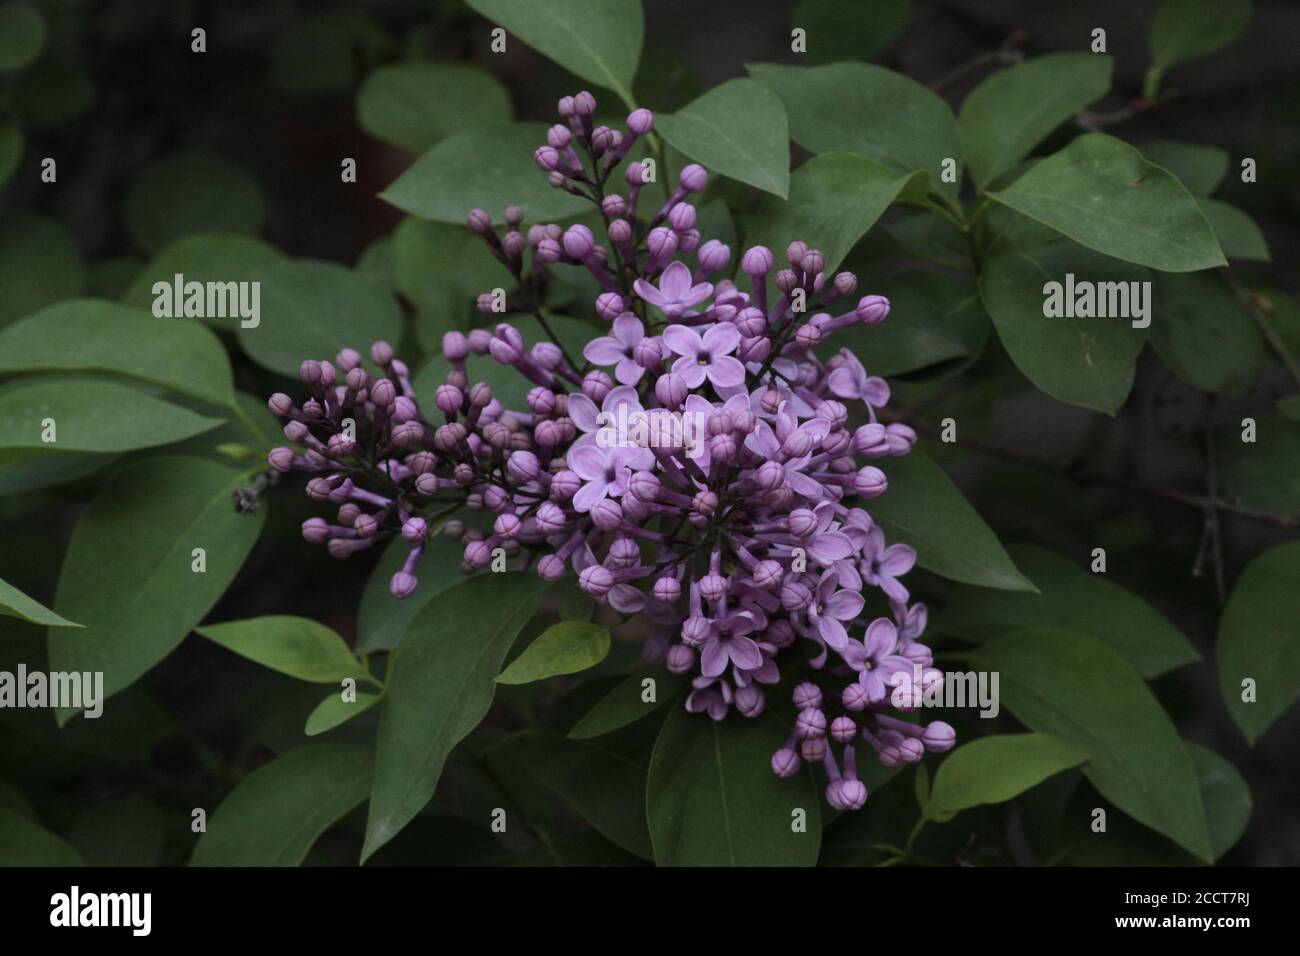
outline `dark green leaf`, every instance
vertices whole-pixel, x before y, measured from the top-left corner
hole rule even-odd
[[[74,867],[84,865],[79,855],[66,841],[15,810],[0,805],[0,859],[5,866],[22,867]]]
[[[1277,545],[1252,560],[1238,578],[1219,622],[1216,650],[1219,684],[1230,714],[1252,745],[1300,696],[1300,542],[1289,542]],[[1242,684],[1249,679],[1252,683],[1249,694]]]
[[[1288,419],[1284,417],[1261,417],[1255,421],[1255,442],[1242,442],[1243,425],[1237,424],[1224,425],[1217,429],[1217,450],[1220,461],[1219,479],[1227,497],[1255,510],[1282,515],[1300,514],[1300,417]],[[1285,413],[1285,405],[1279,400],[1279,412]],[[1291,398],[1300,399],[1300,394],[1292,394]]]
[[[53,627],[71,627],[78,628],[84,626],[63,618],[0,578],[0,615],[17,618],[35,624]]]
[[[977,805],[1005,803],[1061,771],[1078,765],[1088,759],[1087,751],[1068,741],[1048,734],[1031,733],[983,737],[963,745],[947,756],[939,767],[925,809],[926,817],[939,822],[950,820],[960,811]]]
[[[1188,741],[1185,745],[1196,767],[1207,814],[1211,843],[1216,861],[1234,846],[1244,833],[1253,811],[1253,805],[1249,787],[1235,766],[1216,752]]]
[[[325,93],[347,89],[355,83],[360,69],[389,55],[397,45],[382,23],[370,14],[359,10],[336,9],[289,19],[289,26],[273,39],[269,59],[269,76],[272,86],[287,93],[299,95]]]
[[[1250,0],[1220,0],[1208,5],[1197,0],[1162,0],[1152,21],[1150,39],[1150,50],[1154,68],[1162,72],[1179,63],[1211,54],[1228,45],[1242,33],[1251,17],[1252,7]]]
[[[1091,756],[1083,771],[1100,793],[1133,818],[1170,838],[1206,862],[1212,861],[1205,811],[1194,766],[1171,721],[1140,676],[1113,648],[1087,635],[1046,628],[1019,632],[985,644],[973,654],[977,666],[1000,674],[1001,702],[1032,730],[1053,734],[1076,744]]]
[[[1261,332],[1232,288],[1219,275],[1207,273],[1196,275],[1159,275],[1154,285],[1154,316],[1151,332],[1151,343],[1165,365],[1184,382],[1204,391],[1223,393],[1238,391],[1253,382],[1265,360],[1264,343]]]
[[[509,122],[512,116],[509,94],[503,84],[481,67],[458,63],[407,62],[382,66],[370,73],[357,96],[358,123],[364,130],[377,138],[417,153],[423,152],[448,135],[475,126]]]
[[[265,509],[253,514],[236,513],[230,497],[248,479],[238,470],[196,458],[169,457],[144,460],[122,470],[83,512],[72,535],[57,587],[55,607],[59,614],[87,625],[70,640],[65,631],[49,633],[50,667],[55,670],[103,672],[105,696],[128,686],[166,655],[200,622],[227,588],[250,551],[265,521]],[[202,547],[206,553],[206,572],[194,573],[193,549]]]
[[[921,177],[914,175],[899,175],[872,159],[847,153],[825,153],[808,160],[791,176],[789,200],[767,196],[752,220],[744,245],[764,244],[779,252],[797,238],[824,253],[826,274],[831,275],[855,244],[904,191],[915,191]]]
[[[976,185],[983,190],[994,178],[1012,169],[1058,126],[1109,91],[1113,66],[1111,57],[1084,52],[1061,52],[1038,57],[990,76],[970,93],[960,109],[960,127],[963,152]]]
[[[891,45],[905,32],[910,18],[912,5],[910,0],[875,0],[871,3],[846,4],[839,0],[799,0],[790,16],[790,27],[806,30],[807,44],[806,58],[814,64],[823,64],[846,60],[865,60],[873,58]]]
[[[770,711],[755,719],[733,717],[718,723],[701,714],[687,714],[678,698],[663,725],[651,756],[647,789],[647,816],[656,864],[670,866],[810,866],[816,863],[821,841],[820,797],[807,770],[787,779],[778,778],[770,768],[771,755],[784,743],[787,731]],[[806,814],[806,832],[795,832],[796,810]]]
[[[74,372],[109,372],[156,384],[217,405],[230,406],[234,403],[232,375],[225,349],[213,333],[189,320],[158,318],[133,308],[102,300],[83,299],[59,302],[0,331],[0,374],[45,371]]]
[[[1170,140],[1154,140],[1139,144],[1138,148],[1147,160],[1168,170],[1176,176],[1192,195],[1199,197],[1209,197],[1223,181],[1227,173],[1229,158],[1227,151],[1215,146]]]
[[[308,736],[315,736],[326,732],[366,712],[382,699],[381,695],[367,692],[355,692],[355,700],[345,700],[341,691],[331,694],[318,705],[307,718],[304,733]]]
[[[640,670],[626,677],[603,697],[569,730],[568,737],[579,740],[589,739],[613,732],[657,711],[662,705],[676,699],[678,693],[686,684],[685,678],[655,668]],[[647,681],[653,681],[653,700],[647,700],[648,688]]]
[[[337,743],[318,743],[291,750],[247,775],[226,797],[207,822],[207,831],[200,837],[190,861],[191,866],[299,866],[322,833],[365,801],[371,782],[372,754],[366,747]]]
[[[159,866],[166,834],[166,820],[159,806],[150,798],[140,793],[129,792],[94,804],[77,817],[70,830],[69,838],[89,866]]]
[[[1147,161],[1135,148],[1106,134],[1090,133],[1077,137],[1066,148],[1040,161],[1004,189],[987,193],[992,198],[1103,254],[1169,272],[1189,272],[1227,264],[1213,232],[1192,195],[1169,172]]]
[[[401,312],[391,295],[342,265],[316,260],[282,260],[267,265],[261,273],[261,317],[257,327],[239,327],[237,334],[241,346],[257,364],[285,375],[296,376],[302,360],[309,358],[332,360],[339,350],[348,346],[364,352],[372,342],[380,339],[396,343],[400,340],[403,322]]]
[[[885,495],[864,504],[870,514],[885,531],[890,542],[905,543],[917,549],[919,566],[943,577],[979,586],[1022,591],[1035,591],[1034,584],[1015,567],[995,535],[939,466],[923,452],[914,448],[907,456],[885,460],[880,465],[890,481]]]
[[[1212,199],[1200,198],[1198,202],[1202,211],[1214,230],[1218,241],[1225,255],[1230,259],[1245,259],[1259,261],[1272,261],[1266,240],[1258,226],[1250,216],[1241,210],[1227,203]]]
[[[51,303],[80,295],[85,280],[83,263],[74,237],[60,222],[41,215],[28,213],[5,217],[0,223],[0,287],[6,291],[0,298],[0,327]]]
[[[488,711],[495,693],[495,679],[514,640],[538,607],[549,585],[534,575],[485,573],[469,578],[430,602],[414,619],[392,658],[378,736],[375,775],[362,862],[395,836],[430,800],[450,750],[479,724]],[[481,612],[490,605],[494,612],[489,616]]]
[[[938,631],[981,644],[1009,632],[1034,627],[1056,627],[1074,630],[1100,639],[1118,650],[1147,680],[1201,658],[1191,644],[1163,615],[1130,591],[1108,581],[1105,575],[1093,574],[1053,551],[1031,544],[1013,544],[1006,548],[1011,559],[1031,576],[1041,594],[1019,594],[967,587],[957,588],[934,625]]]
[[[590,622],[574,621],[562,621],[550,627],[525,648],[496,679],[497,683],[514,685],[529,683],[560,675],[578,673],[599,663],[607,656],[610,646],[610,634],[607,628]]]
[[[629,109],[632,102],[631,88],[640,58],[644,29],[644,19],[640,0],[537,0],[524,4],[506,0],[467,0],[469,6],[483,16],[497,23],[526,43],[577,76],[617,93]]]
[[[9,2],[0,4],[0,74],[20,71],[35,62],[44,47],[47,35],[45,19],[33,4],[26,2]]]
[[[670,144],[711,171],[740,181],[785,199],[789,186],[789,134],[783,102],[769,87],[757,80],[740,78],[728,81],[714,88],[675,113],[656,115],[655,126]]]
[[[869,64],[840,63],[817,67],[800,67],[765,64],[746,65],[750,74],[772,86],[785,103],[793,140],[813,152],[848,152],[868,156],[902,174],[926,171],[934,187],[954,198],[959,190],[961,147],[957,122],[946,102],[932,91],[895,71]],[[956,182],[941,182],[942,165],[947,158],[959,162]]]

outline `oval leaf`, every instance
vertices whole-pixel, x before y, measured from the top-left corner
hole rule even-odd
[[[1060,151],[1040,161],[1004,189],[987,193],[990,198],[1046,225],[1081,244],[1106,255],[1169,272],[1191,272],[1227,264],[1212,230],[1191,193],[1169,172],[1147,161],[1135,148],[1104,133],[1083,134]]]
[[[821,842],[820,797],[808,771],[783,780],[771,772],[771,754],[781,746],[787,731],[770,711],[755,719],[730,719],[720,722],[685,712],[678,697],[664,723],[651,755],[647,788],[647,814],[655,863],[670,866],[811,866],[816,864]],[[794,810],[806,811],[806,832],[795,832],[791,826]]]
[[[161,158],[142,168],[133,180],[124,198],[123,217],[128,230],[142,250],[152,254],[185,234],[202,230],[254,235],[261,230],[264,219],[264,200],[258,182],[243,168],[218,156],[195,152],[184,152]]]
[[[318,683],[336,683],[346,678],[369,680],[370,676],[339,635],[329,627],[306,618],[283,615],[273,615],[208,625],[196,628],[197,633],[231,651],[268,668],[301,680]]]
[[[37,214],[6,216],[0,224],[0,287],[6,291],[0,298],[0,327],[52,303],[79,295],[85,285],[85,270],[75,239],[67,228],[57,221]]]
[[[354,700],[345,700],[340,692],[336,692],[323,700],[309,715],[306,722],[304,732],[306,736],[315,736],[326,732],[366,712],[382,699],[382,695],[364,692],[356,692]]]
[[[196,845],[190,861],[191,866],[299,866],[321,834],[365,800],[370,786],[373,754],[363,746],[321,742],[291,750],[247,775],[227,796],[213,814]]]
[[[61,837],[47,830],[17,811],[8,807],[0,806],[0,859],[5,866],[20,867],[77,867],[85,865],[75,849]]]
[[[784,198],[789,188],[789,131],[783,101],[764,83],[751,79],[740,78],[728,81],[712,89],[675,113],[655,115],[655,126],[673,147],[715,172]]]
[[[569,730],[568,737],[578,740],[589,739],[613,732],[657,711],[663,704],[676,699],[678,692],[687,684],[684,676],[671,674],[658,668],[628,675],[609,691]]]
[[[512,116],[509,94],[503,84],[481,67],[458,63],[406,62],[379,67],[368,75],[357,96],[358,121],[362,129],[377,138],[417,153],[423,152],[448,135],[475,126],[509,122]]]
[[[1252,745],[1300,696],[1300,542],[1288,542],[1276,546],[1251,560],[1235,584],[1219,623],[1216,650],[1219,684],[1230,714]]]
[[[1070,742],[1048,734],[1031,733],[983,737],[957,748],[940,765],[924,808],[927,818],[945,823],[962,810],[978,805],[1003,803],[1036,786],[1047,778],[1087,760],[1089,753]]]
[[[496,679],[497,683],[513,685],[529,683],[560,675],[577,673],[597,664],[605,658],[610,649],[610,634],[607,628],[589,622],[569,620],[553,625],[534,640]]]
[[[56,627],[82,627],[82,625],[66,620],[2,579],[0,579],[0,615],[18,618],[35,624]]]
[[[1159,275],[1154,286],[1154,319],[1151,331],[1151,343],[1161,360],[1179,379],[1203,391],[1222,393],[1237,391],[1254,381],[1265,361],[1264,340],[1259,328],[1231,286],[1219,275],[1207,273],[1195,275]]]
[[[1091,756],[1083,771],[1099,792],[1131,817],[1174,840],[1204,862],[1212,862],[1206,815],[1194,765],[1167,714],[1137,672],[1115,650],[1088,635],[1046,628],[1017,632],[982,646],[972,657],[979,667],[999,673],[1001,702],[1032,730],[1053,734],[1079,746]]]
[[[874,521],[883,527],[892,542],[905,543],[916,549],[920,566],[943,577],[979,586],[1021,591],[1035,591],[1035,586],[1015,566],[992,531],[938,465],[915,447],[909,454],[883,463],[890,485],[884,495],[865,504]]]
[[[451,749],[477,726],[491,706],[496,684],[494,680],[518,634],[537,609],[550,585],[534,575],[487,573],[468,578],[430,602],[413,620],[392,658],[378,734],[375,773],[362,862],[394,837],[429,802]],[[488,606],[494,610],[490,616],[482,612]]]

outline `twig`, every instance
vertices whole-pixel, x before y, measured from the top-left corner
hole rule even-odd
[[[1203,447],[1206,463],[1207,501],[1205,509],[1205,523],[1197,556],[1192,569],[1193,577],[1200,577],[1203,573],[1205,560],[1208,558],[1212,568],[1217,598],[1221,605],[1226,599],[1222,542],[1218,503],[1217,451],[1215,445],[1213,429],[1214,397],[1207,394],[1204,398],[1203,435]]]
[[[1020,64],[1025,59],[1019,48],[1028,36],[1025,30],[1014,30],[997,49],[983,53],[958,66],[929,84],[929,88],[934,92],[938,92],[971,73],[987,65],[1010,66]]]

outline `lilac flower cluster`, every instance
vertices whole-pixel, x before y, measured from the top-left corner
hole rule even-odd
[[[806,640],[813,669],[833,679],[839,692],[829,697],[808,680],[793,689],[797,720],[771,765],[781,777],[797,773],[804,760],[823,763],[830,780],[826,799],[838,809],[862,807],[867,792],[857,775],[855,745],[864,740],[885,764],[898,765],[953,746],[954,731],[941,721],[922,726],[890,714],[915,709],[908,695],[943,679],[921,637],[927,617],[900,580],[917,558],[907,545],[891,544],[860,503],[886,493],[886,475],[870,461],[908,453],[916,439],[912,429],[876,420],[890,389],[844,348],[824,360],[816,354],[836,332],[855,324],[876,325],[889,315],[889,300],[871,294],[852,300],[858,281],[850,271],[827,276],[822,252],[793,241],[780,268],[771,249],[753,245],[739,260],[749,291],[728,278],[732,249],[715,239],[702,241],[690,197],[706,188],[708,173],[689,164],[661,206],[646,209],[644,164],[626,163],[623,192],[608,188],[633,145],[653,129],[649,110],[633,111],[624,132],[593,124],[596,100],[586,92],[560,100],[560,118],[534,156],[553,186],[592,200],[607,244],[588,225],[524,224],[522,209],[509,207],[501,234],[485,210],[472,210],[467,223],[518,281],[520,299],[510,305],[547,324],[539,305],[552,266],[585,268],[601,287],[593,308],[608,328],[572,357],[556,339],[528,345],[510,322],[444,335],[442,352],[452,369],[432,394],[416,397],[407,368],[382,341],[369,354],[383,375],[375,378],[352,349],[300,368],[311,395],[300,406],[281,393],[268,403],[301,453],[285,447],[270,452],[273,469],[306,471],[308,495],[339,506],[336,523],[310,518],[302,532],[341,558],[399,532],[412,548],[390,585],[395,597],[410,596],[429,535],[440,533],[462,542],[467,572],[504,560],[554,582],[572,571],[585,594],[625,615],[642,614],[656,627],[643,652],[675,673],[694,675],[685,707],[720,721],[732,708],[747,718],[762,714],[783,652]],[[488,356],[531,382],[524,408],[505,408],[486,382],[472,380],[469,357]],[[890,615],[862,621],[868,588],[881,593]],[[461,509],[491,516],[490,530],[474,531],[452,516]],[[494,321],[501,301],[485,293],[477,308]]]

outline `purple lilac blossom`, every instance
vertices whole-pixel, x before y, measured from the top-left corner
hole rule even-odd
[[[769,689],[811,656],[811,670],[839,691],[827,696],[814,680],[802,680],[792,689],[797,719],[771,765],[780,777],[795,775],[805,760],[823,764],[831,806],[856,810],[868,797],[857,775],[857,748],[867,746],[890,767],[954,746],[951,726],[899,719],[920,705],[914,694],[942,679],[921,637],[927,613],[898,579],[916,564],[915,550],[887,539],[863,504],[888,491],[886,472],[867,462],[907,454],[917,438],[905,425],[877,421],[890,389],[845,348],[821,358],[817,349],[844,327],[879,324],[889,314],[889,300],[873,294],[839,306],[858,286],[852,272],[826,277],[823,254],[796,240],[786,250],[787,267],[772,275],[778,257],[760,245],[740,257],[748,292],[728,276],[732,250],[714,238],[701,242],[689,197],[705,188],[708,172],[692,163],[659,209],[636,210],[648,200],[631,147],[654,126],[649,110],[634,111],[625,134],[590,126],[594,97],[576,96],[535,156],[553,186],[592,200],[603,220],[608,247],[586,225],[524,224],[523,209],[506,208],[503,235],[485,210],[470,211],[468,225],[515,278],[522,294],[506,308],[541,302],[550,269],[585,268],[602,288],[592,311],[610,328],[584,346],[581,365],[558,341],[528,344],[487,294],[477,304],[492,327],[445,334],[442,355],[452,368],[432,394],[415,395],[410,370],[384,341],[373,344],[368,368],[359,352],[344,348],[333,361],[304,361],[299,374],[309,393],[300,404],[279,392],[268,401],[291,444],[268,455],[273,470],[305,472],[309,497],[338,507],[336,523],[314,517],[303,524],[303,536],[341,559],[399,535],[412,546],[389,589],[400,600],[417,591],[419,565],[431,535],[460,541],[467,573],[486,568],[497,554],[551,582],[572,573],[590,599],[622,615],[644,614],[656,631],[644,644],[645,657],[693,678],[685,709],[718,720],[761,715]],[[510,366],[531,385],[523,408],[507,408],[466,364],[472,354]],[[869,590],[879,591],[893,616],[862,620]],[[469,511],[492,518],[486,530],[468,529],[458,517]],[[797,288],[816,313],[792,311]],[[787,653],[803,641],[812,654]],[[626,192],[615,190],[623,164]]]

